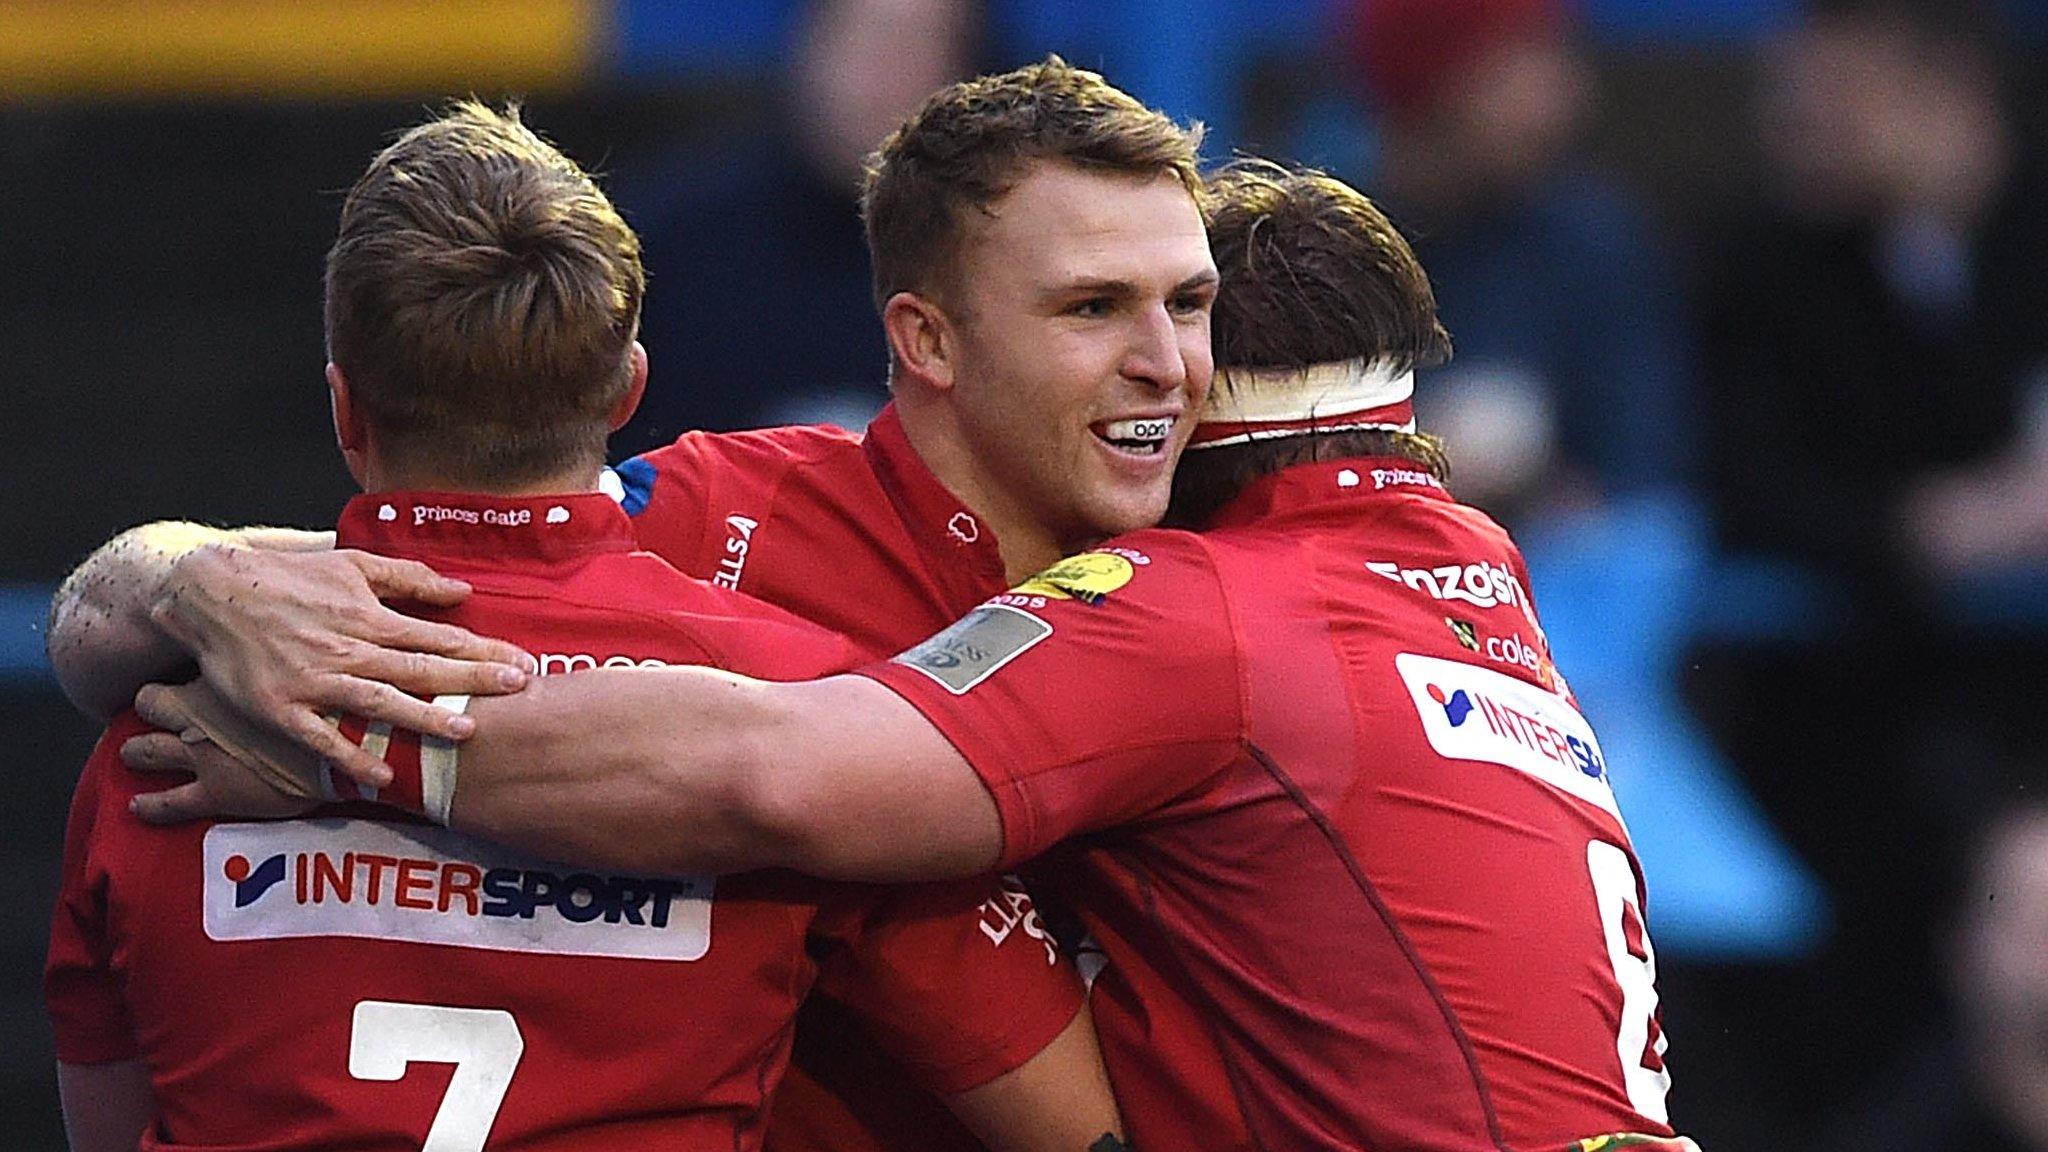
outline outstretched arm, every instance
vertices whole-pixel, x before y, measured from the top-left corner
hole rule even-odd
[[[882,685],[854,675],[789,685],[755,681],[707,668],[600,671],[541,680],[520,696],[474,702],[477,735],[459,748],[450,825],[551,857],[627,869],[725,872],[787,866],[827,878],[890,881],[972,875],[992,869],[1001,853],[1002,831],[995,803],[967,761],[915,709]]]
[[[456,739],[468,734],[470,723],[414,697],[501,692],[524,686],[526,657],[514,647],[449,626],[418,620],[386,608],[380,599],[443,606],[461,602],[469,587],[416,563],[332,548],[332,534],[270,529],[220,530],[192,524],[158,523],[131,530],[100,549],[67,580],[54,603],[48,642],[52,663],[68,695],[84,710],[104,718],[121,709],[141,684],[173,675],[194,663],[226,700],[264,726],[348,767],[367,771],[373,759],[338,737],[321,713],[343,710]]]
[[[445,817],[451,826],[544,857],[639,873],[721,873],[784,866],[828,878],[885,881],[967,876],[991,870],[1002,851],[1003,833],[995,801],[958,751],[909,704],[879,683],[853,675],[795,684],[765,683],[702,667],[590,671],[538,680],[523,693],[471,703],[477,734],[454,750],[444,744],[430,752],[425,773],[453,786]],[[167,823],[215,814],[276,814],[253,806],[275,791],[306,799],[321,795],[321,769],[309,758],[282,757],[238,716],[218,707],[208,687],[150,688],[137,699],[142,718],[171,732],[201,733],[268,766],[262,777],[209,746],[162,732],[130,740],[123,754],[136,768],[194,772],[194,782],[139,798],[135,811],[152,822]],[[434,795],[441,785],[420,786],[417,766],[402,795]]]

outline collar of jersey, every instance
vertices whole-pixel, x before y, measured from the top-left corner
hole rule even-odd
[[[1427,475],[1418,464],[1402,458],[1368,456],[1295,465],[1252,482],[1218,512],[1206,527],[1214,528],[1249,524],[1278,513],[1319,505],[1385,498],[1394,495],[1411,495],[1448,501],[1455,499],[1441,484],[1412,480],[1418,474]]]
[[[919,548],[933,560],[934,575],[943,579],[957,573],[969,577],[972,584],[953,597],[969,606],[1006,587],[1003,563],[994,532],[978,515],[969,509],[937,478],[911,445],[893,402],[886,406],[867,427],[863,448],[871,468]]]
[[[337,526],[337,545],[403,557],[471,558],[488,562],[571,560],[596,553],[629,552],[636,547],[631,522],[614,499],[601,493],[509,497],[426,491],[392,491],[357,496],[348,503]]]

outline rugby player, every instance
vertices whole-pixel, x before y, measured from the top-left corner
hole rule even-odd
[[[610,674],[473,704],[479,731],[450,766],[401,750],[396,775],[453,785],[452,826],[565,857],[640,868],[787,865],[822,875],[879,878],[968,874],[1053,852],[1064,890],[1111,958],[1092,996],[1113,1080],[1139,1146],[1444,1149],[1673,1144],[1643,887],[1598,742],[1550,658],[1518,551],[1497,524],[1448,495],[1441,446],[1412,432],[1412,366],[1448,352],[1425,276],[1404,241],[1365,197],[1331,178],[1249,165],[1220,176],[1211,233],[1224,284],[1215,326],[1222,371],[1175,494],[1179,515],[1205,532],[1137,531],[1047,569],[890,661],[807,685],[769,685],[678,670]],[[153,818],[207,810],[245,771],[219,755],[185,756],[201,780],[148,800]],[[151,689],[144,710],[176,726],[194,721],[192,692]],[[1203,1033],[1158,1032],[1195,1014]]]
[[[994,1147],[1085,1149],[1118,1128],[1075,975],[1038,942],[991,932],[989,918],[1016,905],[994,880],[900,889],[843,888],[787,874],[650,878],[562,869],[358,806],[325,808],[312,819],[148,829],[126,813],[141,781],[120,765],[115,749],[143,726],[128,716],[112,725],[83,776],[73,809],[47,975],[67,1120],[75,1149],[155,1147],[704,1148],[759,1148],[799,1002],[815,981],[849,1004]],[[444,620],[509,637],[543,654],[542,670],[692,662],[775,678],[810,677],[857,663],[847,641],[743,595],[689,578],[635,547],[628,518],[598,487],[606,435],[629,418],[645,384],[646,358],[634,339],[643,287],[637,239],[583,172],[511,116],[463,103],[383,151],[348,196],[327,270],[328,381],[341,450],[365,492],[341,516],[341,543],[460,572],[476,592]]]
[[[1086,72],[1054,60],[940,91],[872,157],[863,204],[891,364],[892,403],[861,438],[823,427],[696,435],[619,467],[618,488],[640,544],[691,574],[752,593],[849,636],[876,658],[898,652],[1069,551],[1156,521],[1167,505],[1170,473],[1210,379],[1208,316],[1215,280],[1197,202],[1196,135]],[[339,707],[450,737],[465,734],[467,720],[425,705],[434,694],[499,692],[520,682],[518,652],[376,607],[366,588],[399,598],[451,601],[463,587],[421,567],[356,552],[294,554],[234,545],[276,541],[160,524],[129,533],[92,557],[67,584],[52,615],[51,659],[75,701],[99,711],[125,703],[139,685],[194,656],[224,697],[343,762],[370,762],[319,716]],[[798,1063],[834,1081],[825,1091],[793,1072],[774,1114],[771,1148],[942,1147],[937,1115],[894,1092],[901,1078],[871,1070],[862,1049],[830,1045],[851,1023],[807,1021],[798,1034]],[[1013,892],[1023,930],[1040,931],[1035,913]]]

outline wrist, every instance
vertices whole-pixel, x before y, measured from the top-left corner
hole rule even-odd
[[[457,744],[410,730],[395,730],[388,724],[350,716],[342,718],[339,729],[346,738],[383,760],[392,771],[392,779],[381,787],[364,786],[329,767],[329,790],[334,800],[362,800],[423,816],[445,827],[449,823],[457,774]],[[456,712],[464,712],[470,699],[467,695],[445,695],[434,698],[433,705]]]

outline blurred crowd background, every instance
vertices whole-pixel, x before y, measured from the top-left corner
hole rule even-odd
[[[615,446],[622,457],[692,429],[823,419],[858,426],[883,400],[884,357],[852,195],[861,156],[924,94],[949,80],[1058,52],[1209,131],[1212,160],[1240,150],[1324,166],[1375,195],[1410,236],[1436,285],[1457,358],[1419,379],[1421,421],[1450,441],[1454,490],[1507,522],[1524,542],[1555,653],[1601,733],[1646,871],[1679,1124],[1709,1148],[2048,1150],[2048,385],[2048,2],[1793,0],[574,0],[0,0],[0,427],[11,428],[0,532],[0,717],[9,797],[0,825],[0,1146],[61,1142],[37,980],[70,783],[95,734],[57,694],[41,652],[41,618],[56,579],[108,534],[151,517],[323,526],[350,492],[332,444],[321,377],[320,264],[342,193],[379,146],[447,94],[522,95],[529,120],[603,177],[647,243],[650,397]]]

